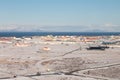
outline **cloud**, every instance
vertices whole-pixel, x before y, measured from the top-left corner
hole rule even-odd
[[[110,24],[112,23],[106,23],[108,24],[104,24],[103,26],[108,27],[119,27],[120,25]]]
[[[35,32],[35,31],[39,32],[43,31],[56,32],[120,32],[120,25],[107,24],[97,25],[92,25],[94,24],[90,25],[86,25],[72,26],[74,25],[70,26],[69,25],[63,26],[47,26],[33,25],[17,25],[13,24],[15,25],[11,24],[13,25],[1,25],[0,27],[0,31],[17,31],[22,32],[20,31],[27,32],[32,32],[30,31]]]
[[[23,30],[23,32],[36,31],[40,31],[41,27],[42,26],[30,25],[19,25],[14,24],[10,25],[0,25],[0,31],[4,31],[2,32],[9,31],[14,31],[12,32],[18,31],[22,32]]]
[[[11,30],[17,27],[17,26],[5,25],[1,25],[0,27],[0,31],[1,31],[4,30],[2,31],[7,30]]]

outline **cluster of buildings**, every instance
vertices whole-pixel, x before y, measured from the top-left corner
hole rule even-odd
[[[96,43],[96,42],[104,44],[120,44],[120,36],[55,36],[49,35],[47,36],[39,36],[25,37],[18,38],[14,37],[0,37],[0,43],[12,43],[16,46],[28,46],[28,44],[33,43],[55,43],[68,42],[75,43],[76,42],[91,43]]]

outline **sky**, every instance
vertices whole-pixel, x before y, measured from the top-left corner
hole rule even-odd
[[[37,29],[47,30],[48,28],[48,31],[89,31],[107,31],[120,32],[120,0],[0,0],[0,30],[14,29],[20,29],[20,27],[25,30],[25,29],[29,28],[33,29],[33,27]],[[30,26],[28,28],[28,25],[33,25],[37,26],[38,27]],[[27,27],[24,26],[26,26],[27,24]],[[18,27],[19,24],[19,28]],[[76,28],[78,29],[75,29]]]

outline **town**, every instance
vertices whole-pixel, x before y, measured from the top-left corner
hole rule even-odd
[[[56,80],[61,80],[62,78],[65,80],[72,80],[80,79],[83,80],[102,80],[107,79],[114,80],[119,80],[120,78],[120,57],[120,36],[56,36],[49,35],[45,36],[41,36],[13,37],[0,37],[0,79],[3,80],[20,80],[18,79],[25,80],[38,80],[42,79],[51,80],[49,79]],[[72,77],[71,78],[71,79],[68,78]]]

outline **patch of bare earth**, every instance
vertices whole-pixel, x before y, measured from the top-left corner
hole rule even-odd
[[[107,67],[99,69],[94,69],[83,72],[83,74],[88,75],[94,76],[105,77],[119,79],[120,80],[120,66],[114,66],[110,67]]]

